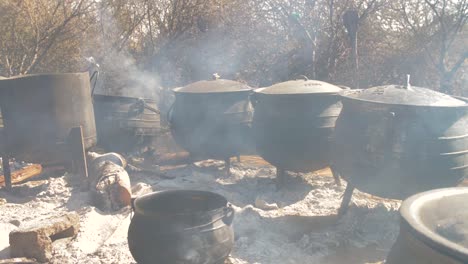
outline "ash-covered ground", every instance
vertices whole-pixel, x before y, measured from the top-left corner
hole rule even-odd
[[[162,168],[162,173],[130,173],[133,188],[136,194],[167,189],[195,189],[212,191],[225,196],[236,210],[234,225],[236,239],[234,249],[226,263],[237,264],[251,263],[274,264],[288,264],[319,263],[328,264],[349,263],[379,263],[384,260],[399,231],[398,201],[381,199],[355,191],[352,204],[347,214],[340,219],[336,215],[346,183],[341,187],[336,186],[330,171],[326,170],[304,174],[290,173],[283,188],[278,191],[274,183],[275,172],[274,168],[255,157],[243,157],[241,164],[233,161],[232,175],[228,178],[224,172],[224,163],[216,161],[202,161],[193,165]],[[128,249],[127,242],[127,233],[130,217],[128,208],[111,214],[100,211],[89,203],[89,195],[80,188],[80,181],[76,176],[68,174],[60,175],[45,175],[30,182],[15,186],[13,194],[0,191],[0,259],[9,258],[8,233],[19,225],[34,219],[45,218],[65,212],[75,211],[79,213],[81,225],[79,235],[71,240],[59,240],[54,243],[55,252],[51,263],[135,263]]]

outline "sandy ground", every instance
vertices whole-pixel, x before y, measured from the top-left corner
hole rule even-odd
[[[226,177],[223,170],[224,163],[216,161],[203,161],[194,165],[166,168],[164,175],[135,173],[131,174],[131,181],[138,193],[169,189],[193,189],[213,191],[225,196],[236,210],[234,226],[236,240],[234,249],[226,263],[239,264],[250,263],[279,264],[312,263],[335,264],[380,263],[385,257],[396,238],[399,228],[398,201],[380,199],[355,191],[352,204],[347,214],[339,219],[336,215],[346,183],[341,187],[336,186],[328,170],[304,174],[290,173],[284,187],[277,192],[274,182],[275,169],[257,158],[244,156],[241,163],[233,162],[232,177]],[[75,175],[45,175],[35,181],[16,186],[13,193],[0,192],[0,259],[9,257],[8,233],[16,228],[15,224],[27,222],[31,220],[71,211],[77,211],[81,217],[81,226],[79,235],[72,240],[57,241],[54,246],[55,251],[52,263],[135,263],[128,249],[126,237],[130,218],[128,208],[112,214],[102,212],[89,204],[88,193],[80,190],[80,181]],[[278,205],[279,209],[263,210],[255,207],[255,200]]]

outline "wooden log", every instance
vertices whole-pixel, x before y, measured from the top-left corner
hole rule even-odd
[[[88,177],[87,164],[83,135],[83,131],[81,126],[72,128],[69,135],[68,142],[70,150],[70,154],[72,165],[72,169],[73,173],[81,176],[83,181],[86,181]]]
[[[15,184],[23,182],[27,180],[40,174],[41,174],[42,170],[42,166],[39,164],[32,164],[21,169],[14,171],[11,173],[12,183]],[[0,175],[0,186],[4,186],[5,184],[5,177],[2,175]]]
[[[4,259],[0,260],[0,264],[36,264],[40,263],[33,259],[23,258],[12,258],[8,259]]]
[[[94,205],[103,211],[116,211],[131,204],[131,185],[129,176],[124,167],[126,163],[125,159],[120,155],[116,153],[111,153],[100,155],[93,153],[88,154],[91,160],[89,173],[90,179],[90,192],[92,201]]]
[[[179,165],[191,163],[191,158],[190,153],[186,152],[178,152],[174,153],[167,153],[158,155],[155,159],[155,163],[162,166],[173,165]]]

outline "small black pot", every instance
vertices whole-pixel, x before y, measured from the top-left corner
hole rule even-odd
[[[139,264],[219,264],[223,263],[231,251],[234,243],[234,233],[231,225],[234,217],[234,211],[223,196],[211,192],[187,190],[170,190],[152,193],[136,198],[133,203],[133,207],[135,214],[131,221],[128,233],[128,244],[133,257]]]

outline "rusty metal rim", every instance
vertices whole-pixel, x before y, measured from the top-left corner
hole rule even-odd
[[[9,77],[8,77],[1,79],[5,81],[21,79],[31,77],[44,77],[48,76],[59,77],[66,77],[76,75],[88,74],[88,72],[70,72],[66,73],[46,73],[32,74],[20,75]]]
[[[468,187],[457,187],[453,188],[446,188],[428,191],[414,195],[404,201],[400,208],[400,213],[404,224],[409,225],[409,231],[415,235],[420,241],[432,248],[447,254],[451,257],[453,257],[465,263],[468,261],[468,249],[441,236],[432,230],[428,228],[421,218],[420,211],[423,206],[429,202],[446,197],[455,195],[468,194]]]

